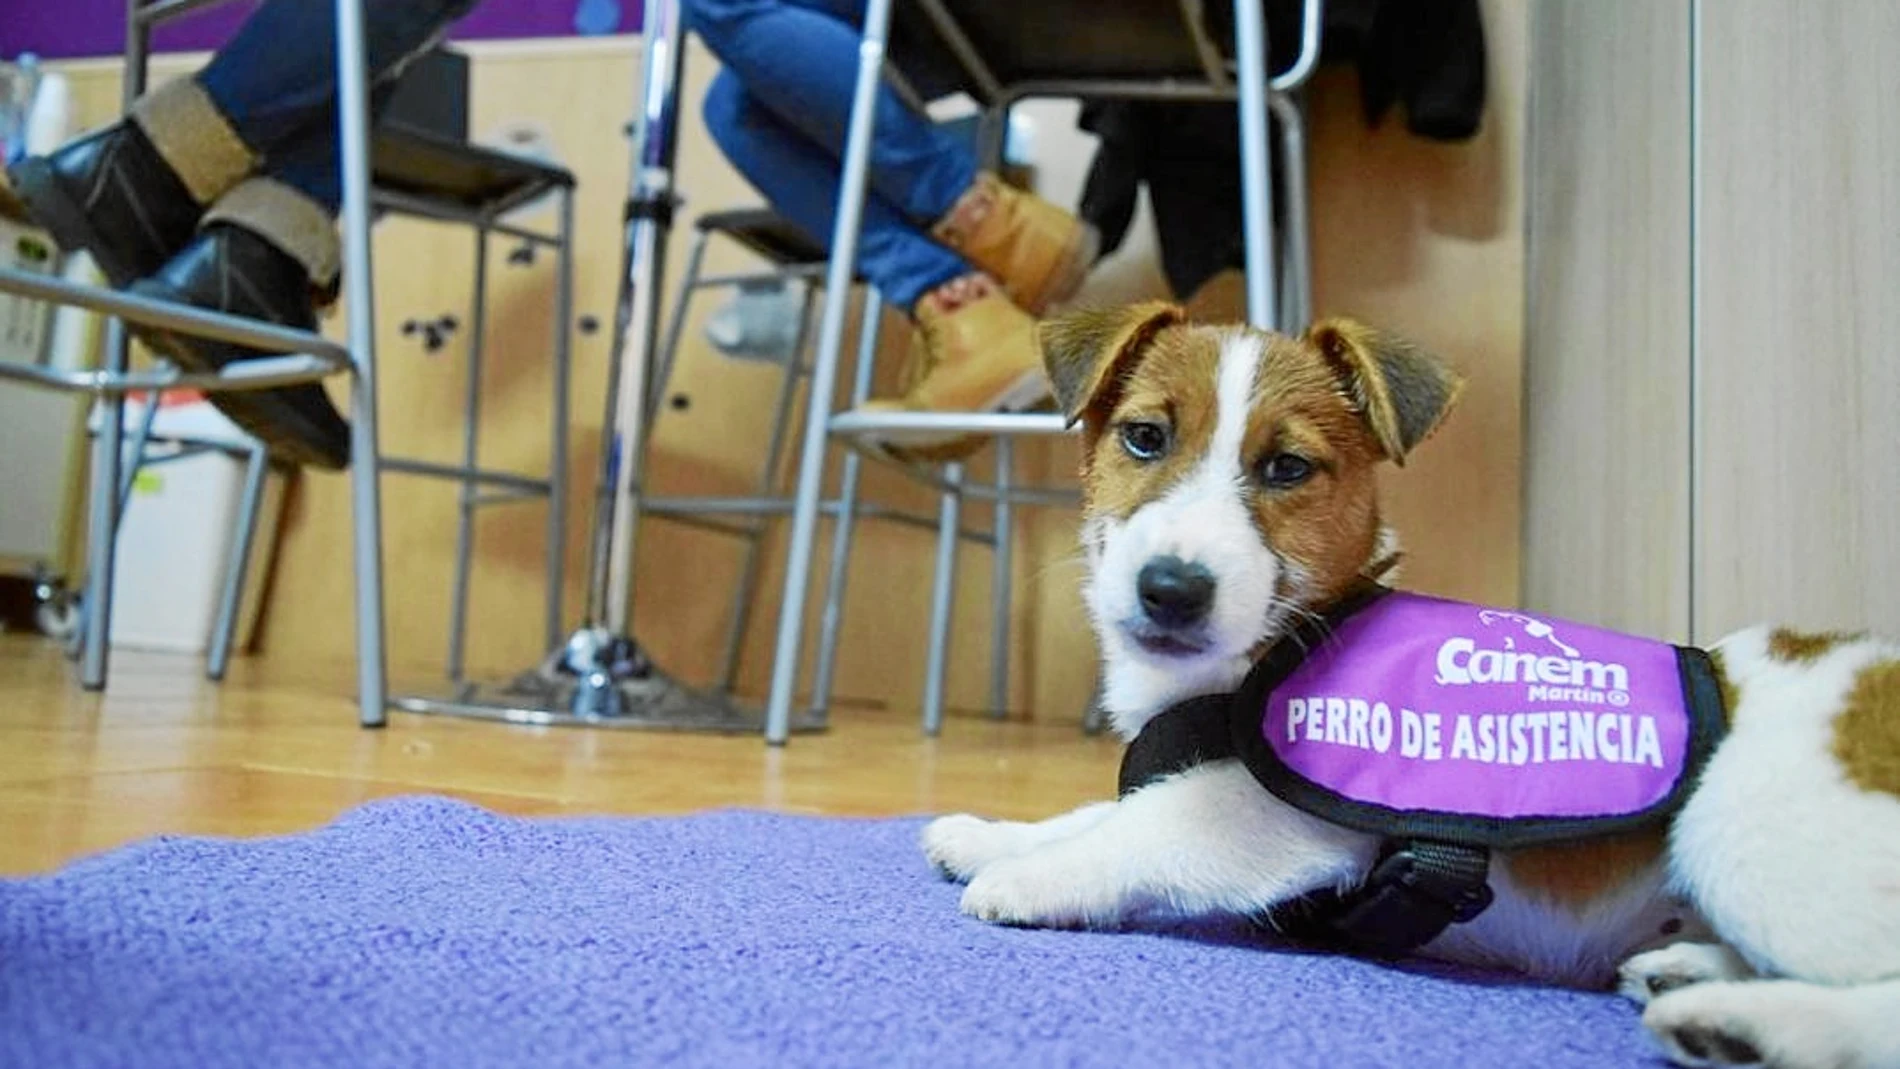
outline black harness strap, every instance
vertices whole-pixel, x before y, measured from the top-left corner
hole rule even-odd
[[[1159,780],[1204,763],[1238,756],[1231,727],[1234,694],[1221,693],[1188,700],[1169,708],[1150,720],[1126,749],[1120,766],[1118,795],[1124,796]]]
[[[1428,840],[1389,840],[1366,881],[1347,893],[1317,892],[1272,912],[1261,921],[1278,932],[1304,942],[1335,947],[1373,957],[1400,957],[1438,938],[1450,925],[1472,920],[1491,904],[1493,894],[1487,882],[1489,853],[1485,848]]]
[[[1452,924],[1472,919],[1490,904],[1492,895],[1487,883],[1489,851],[1435,840],[1389,840],[1377,864],[1362,884],[1345,892],[1320,891],[1281,908],[1258,920],[1280,933],[1303,942],[1338,947],[1373,956],[1401,956],[1431,941]],[[1126,749],[1118,776],[1121,797],[1199,764],[1240,756],[1235,737],[1235,694],[1224,693],[1187,700],[1152,718]]]

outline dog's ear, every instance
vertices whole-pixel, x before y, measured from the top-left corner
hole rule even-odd
[[[1402,339],[1348,319],[1336,318],[1315,323],[1304,337],[1325,356],[1340,379],[1348,397],[1364,419],[1387,458],[1402,466],[1407,455],[1439,426],[1458,399],[1465,385],[1462,376],[1436,357]]]
[[[1162,329],[1185,321],[1185,312],[1179,306],[1164,302],[1149,302],[1115,309],[1078,311],[1044,321],[1039,328],[1039,342],[1056,399],[1069,422],[1075,422],[1125,376],[1147,344]]]

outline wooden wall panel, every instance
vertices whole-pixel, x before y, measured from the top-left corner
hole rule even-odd
[[[1403,471],[1389,470],[1385,485],[1389,513],[1409,551],[1404,583],[1415,589],[1498,604],[1518,601],[1522,436],[1521,413],[1523,322],[1523,181],[1527,8],[1514,0],[1488,0],[1482,6],[1489,58],[1489,94],[1483,128],[1472,142],[1453,145],[1424,142],[1405,131],[1398,115],[1367,131],[1351,69],[1324,69],[1313,113],[1312,177],[1317,314],[1350,314],[1401,333],[1459,366],[1471,380],[1464,399],[1443,430],[1419,450]]]
[[[1900,132],[1892,113],[1895,64],[1900,63],[1900,4],[1842,1],[1726,0],[1699,4],[1701,46],[1697,349],[1698,438],[1696,632],[1703,641],[1760,618],[1813,626],[1900,629],[1900,490],[1891,459],[1900,453],[1900,422],[1892,414],[1900,383]]]
[[[1529,187],[1525,396],[1524,598],[1529,607],[1609,627],[1685,640],[1689,633],[1689,213],[1690,209],[1689,0],[1545,0],[1533,7],[1527,180]]]

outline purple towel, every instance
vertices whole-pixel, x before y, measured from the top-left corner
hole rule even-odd
[[[685,818],[515,819],[449,800],[417,798],[369,804],[314,832],[267,840],[156,839],[76,863],[52,876],[0,883],[0,1065],[9,1066],[714,1066],[1262,1066],[1349,1069],[1364,1066],[1659,1066],[1632,1008],[1610,997],[1272,949],[1233,931],[1170,936],[1013,930],[986,926],[957,914],[958,888],[938,881],[914,846],[919,822],[822,819],[724,810]]]

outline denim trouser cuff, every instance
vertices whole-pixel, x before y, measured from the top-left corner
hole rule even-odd
[[[196,80],[185,78],[172,81],[136,101],[129,115],[198,203],[208,205],[252,173],[259,160]]]

